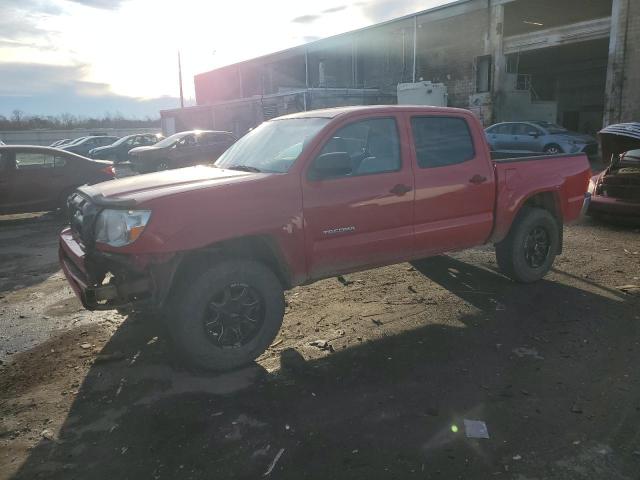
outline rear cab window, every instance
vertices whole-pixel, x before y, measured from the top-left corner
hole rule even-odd
[[[473,140],[467,121],[463,118],[459,117],[431,116],[412,116],[411,121],[411,126],[418,167],[423,169],[440,167],[458,164],[471,160],[475,157],[475,152]]]

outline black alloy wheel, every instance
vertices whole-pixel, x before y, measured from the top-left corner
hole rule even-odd
[[[207,309],[203,318],[203,325],[208,339],[216,346],[224,348],[233,348],[244,345],[254,339],[263,326],[265,318],[265,304],[264,300],[257,290],[247,284],[241,283],[234,283],[226,286],[212,295]]]
[[[524,242],[524,254],[526,263],[532,268],[540,268],[545,262],[550,252],[551,244],[549,234],[546,229],[541,226],[536,226],[527,235]]]

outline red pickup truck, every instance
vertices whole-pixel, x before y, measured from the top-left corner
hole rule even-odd
[[[213,166],[199,166],[138,176],[81,188],[69,198],[70,226],[61,233],[59,255],[66,277],[87,309],[151,308],[165,317],[177,347],[191,363],[219,371],[250,363],[270,345],[279,330],[284,315],[284,290],[331,276],[416,259],[488,243],[495,244],[498,263],[504,274],[519,282],[533,282],[544,276],[562,249],[562,225],[577,218],[583,208],[590,177],[590,167],[584,154],[492,160],[481,125],[471,113],[460,109],[402,106],[371,106],[318,110],[285,116],[263,123],[228,149]]]

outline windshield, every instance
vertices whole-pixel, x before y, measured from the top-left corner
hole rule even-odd
[[[564,133],[568,132],[569,131],[565,128],[556,124],[544,121],[539,121],[535,122],[530,122],[545,129],[551,134]]]
[[[66,144],[68,146],[75,145],[79,143],[89,137],[84,136],[86,137],[81,137],[77,139],[73,140]]]
[[[154,144],[154,147],[168,147],[172,145],[185,136],[191,134],[191,132],[181,132],[170,136]]]
[[[129,135],[131,136],[126,136],[119,139],[114,142],[110,145],[108,146],[118,146],[129,140],[133,139],[136,136],[134,135]]]
[[[309,141],[328,123],[329,119],[325,118],[295,118],[291,119],[269,121],[263,123],[240,139],[219,158],[215,165],[221,168],[240,168],[272,173],[284,173],[288,171]]]

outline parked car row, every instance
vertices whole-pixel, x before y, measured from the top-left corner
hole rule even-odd
[[[63,197],[78,185],[96,183],[116,177],[121,177],[200,164],[212,163],[237,140],[233,133],[222,131],[194,130],[175,134],[165,138],[158,134],[134,134],[120,138],[104,135],[95,135],[56,141],[48,151],[45,147],[5,147],[0,153],[0,213],[54,209],[64,205]],[[611,125],[600,132],[603,160],[607,168],[592,179],[590,190],[592,198],[588,213],[595,216],[634,218],[640,217],[640,123]],[[598,152],[598,143],[594,137],[569,131],[557,125],[541,121],[503,122],[485,128],[485,135],[494,159],[524,156],[585,153],[590,157]],[[107,161],[94,163],[89,159]]]

